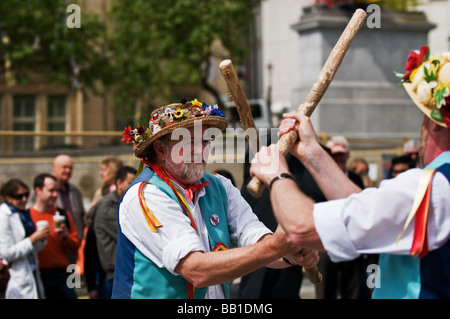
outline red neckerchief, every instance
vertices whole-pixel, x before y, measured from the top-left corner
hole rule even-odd
[[[204,183],[198,183],[193,185],[187,186],[181,185],[185,191],[188,201],[192,201],[194,193],[198,191],[208,185],[209,185],[209,181],[205,181]]]

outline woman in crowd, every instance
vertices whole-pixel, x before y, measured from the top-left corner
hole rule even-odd
[[[37,230],[26,207],[29,196],[29,188],[24,182],[19,179],[14,178],[9,180],[1,187],[0,194],[4,198],[4,202],[0,206],[0,257],[5,264],[9,265],[10,278],[6,289],[5,296],[6,299],[30,299],[45,298],[44,292],[39,272],[37,254],[45,245],[49,232],[49,227],[47,226]]]

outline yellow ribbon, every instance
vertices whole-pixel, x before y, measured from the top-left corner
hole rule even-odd
[[[144,198],[143,193],[143,189],[146,184],[150,184],[147,182],[142,182],[140,186],[139,187],[139,201],[141,208],[143,212],[148,225],[151,231],[156,232],[157,232],[157,228],[162,227],[162,225],[149,208],[146,204]]]

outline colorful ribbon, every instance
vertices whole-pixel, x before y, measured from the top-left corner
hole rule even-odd
[[[412,245],[409,253],[416,257],[422,258],[428,253],[427,230],[427,226],[432,180],[436,170],[424,169],[420,179],[418,188],[414,202],[404,226],[396,241],[398,242],[403,235],[411,220],[415,217],[414,234]]]
[[[186,202],[177,189],[176,189],[166,173],[160,166],[154,163],[144,161],[144,163],[150,166],[150,167],[155,173],[159,177],[173,190],[179,202],[184,214],[190,219],[192,226],[198,234],[198,230],[191,212]],[[187,291],[188,299],[194,299],[195,291],[195,286],[191,282],[187,281]]]
[[[143,189],[146,184],[150,184],[147,182],[142,182],[139,187],[139,201],[141,208],[143,212],[148,225],[151,231],[156,232],[158,227],[159,229],[162,225],[149,208],[146,204],[144,198],[143,193]]]
[[[176,189],[166,173],[159,165],[152,163],[146,163],[157,175],[159,177],[173,190],[179,202],[184,214],[190,219],[192,227],[198,232],[194,219],[188,205],[177,189]]]

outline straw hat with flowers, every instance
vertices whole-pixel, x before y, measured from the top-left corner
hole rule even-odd
[[[397,76],[401,77],[401,83],[413,101],[425,115],[438,124],[444,127],[450,128],[450,52],[446,52],[442,53],[438,52],[431,55],[428,46],[422,46],[420,51],[412,51],[409,56],[405,67],[406,73],[404,74],[397,73]]]
[[[197,123],[210,127],[218,128],[222,131],[227,127],[228,121],[224,114],[219,110],[217,105],[212,106],[200,102],[196,99],[190,102],[183,99],[180,103],[176,103],[161,107],[155,110],[151,113],[151,117],[149,121],[149,127],[145,128],[141,125],[134,129],[129,126],[125,128],[122,134],[122,140],[127,144],[131,143],[135,144],[134,153],[139,158],[145,158],[148,154],[150,145],[156,140],[166,135],[171,133],[178,128],[187,128],[192,127]]]

